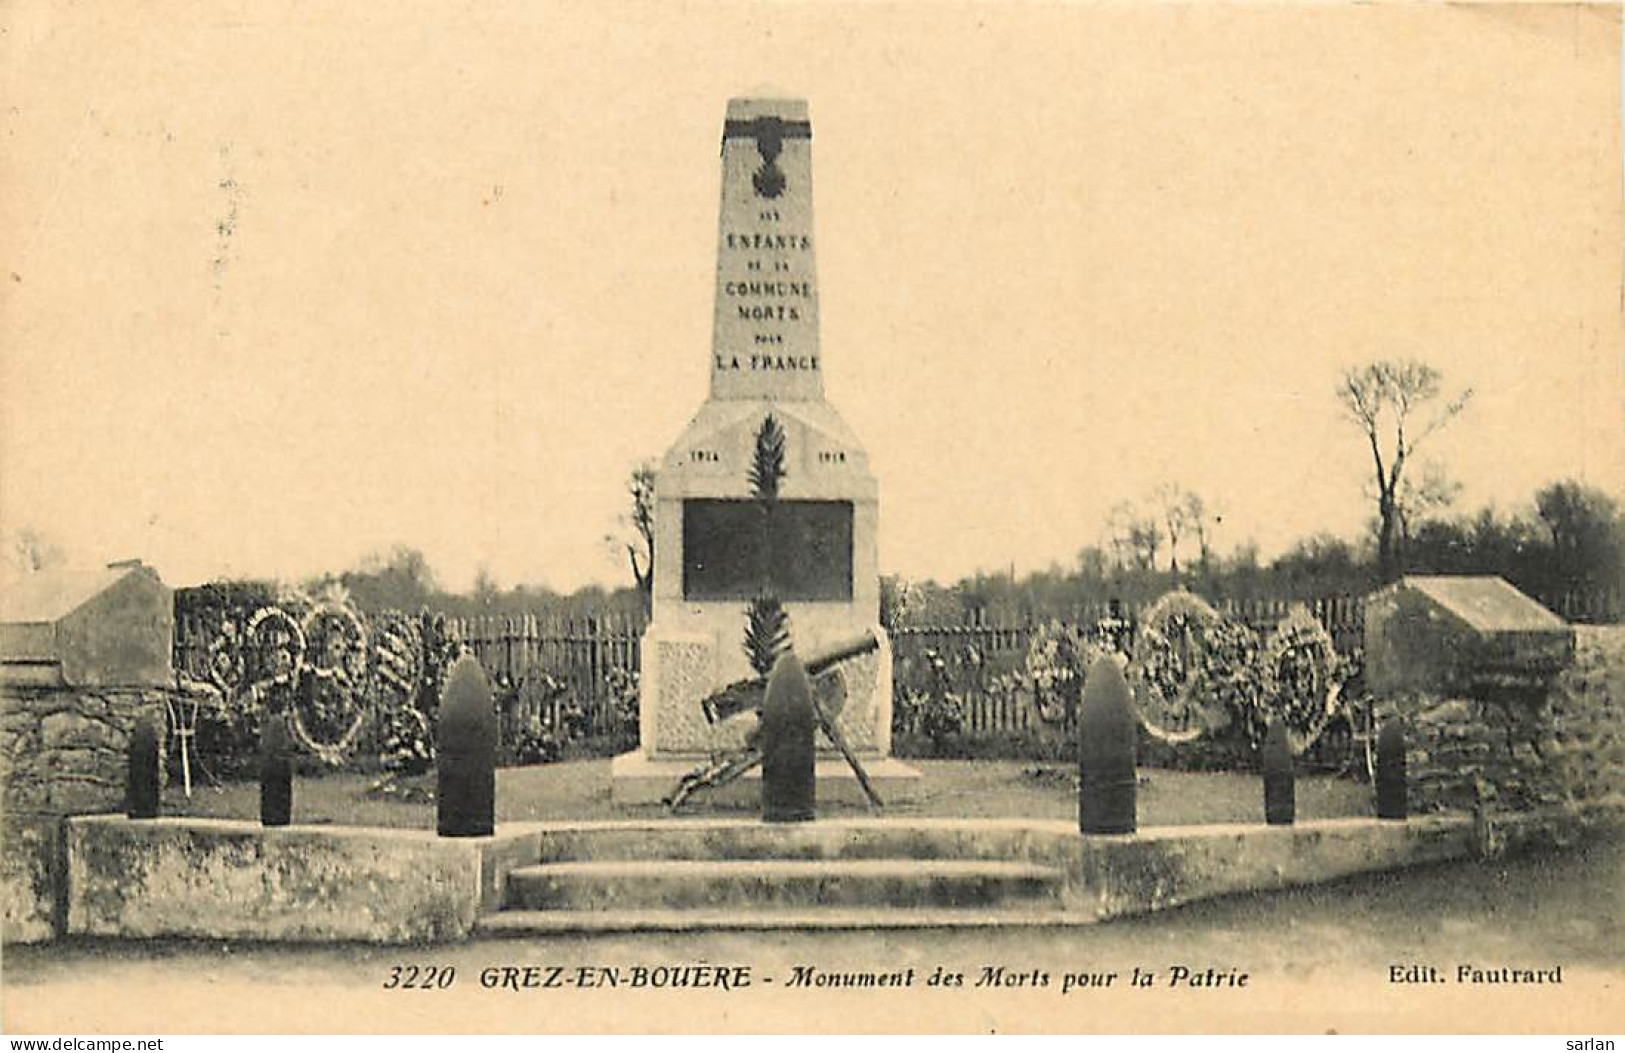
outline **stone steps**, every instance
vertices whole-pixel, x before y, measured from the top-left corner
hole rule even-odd
[[[894,821],[866,823],[824,823],[792,824],[672,822],[660,824],[619,824],[550,833],[541,847],[541,863],[617,860],[819,860],[898,859],[1027,860],[1035,853],[1035,831],[1012,824],[952,824]]]
[[[1014,909],[828,907],[743,910],[663,909],[615,910],[535,910],[511,909],[485,915],[476,924],[481,936],[514,938],[575,933],[677,932],[804,930],[821,931],[903,930],[1069,926],[1086,924],[1095,920],[1085,914],[1062,912],[1058,907]]]
[[[502,851],[486,857],[481,881],[486,913],[475,922],[478,932],[494,938],[639,931],[937,929],[1007,926],[1071,926],[1167,908],[1223,895],[1334,880],[1355,874],[1460,858],[1473,852],[1473,822],[1466,816],[1436,816],[1399,823],[1355,817],[1282,827],[1236,824],[1146,829],[1133,836],[1082,837],[1070,822],[984,818],[860,817],[788,825],[714,818],[546,823],[510,830]]]
[[[1060,909],[1064,876],[1058,868],[1001,859],[880,859],[626,860],[551,863],[517,868],[507,875],[507,907],[538,911],[695,910],[731,908],[752,911],[841,907],[967,909]]]

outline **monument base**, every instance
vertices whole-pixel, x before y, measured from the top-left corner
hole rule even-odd
[[[615,804],[638,805],[658,804],[676,787],[680,779],[702,762],[702,758],[650,758],[639,750],[616,756],[612,762],[612,799]],[[872,784],[886,806],[918,800],[922,791],[920,771],[892,757],[861,757],[861,762]],[[869,803],[851,767],[840,756],[819,756],[815,768],[817,805],[832,804],[865,806]],[[729,784],[696,794],[687,807],[759,808],[761,790],[761,772],[760,765]]]

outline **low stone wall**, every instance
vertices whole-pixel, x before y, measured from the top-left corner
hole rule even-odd
[[[134,938],[179,937],[289,941],[433,942],[467,938],[479,919],[500,907],[509,871],[541,860],[595,856],[597,843],[622,852],[648,838],[651,831],[634,823],[513,824],[490,838],[442,839],[427,831],[312,827],[263,828],[250,823],[178,818],[139,821],[102,815],[66,821],[67,931],[76,935]],[[1060,868],[1066,875],[1064,924],[1146,913],[1228,894],[1308,885],[1358,874],[1474,856],[1478,847],[1473,819],[1458,814],[1393,822],[1358,817],[1285,827],[1226,825],[1150,829],[1123,837],[1082,837],[1066,822],[1002,820],[856,820],[779,828],[741,819],[659,825],[660,858],[842,858],[869,847],[877,855],[910,854],[933,858],[1023,858]]]
[[[62,815],[110,811],[123,806],[128,736],[139,716],[154,720],[163,728],[165,693],[155,688],[34,687],[9,685],[0,690],[0,796],[7,811],[27,811]]]
[[[394,944],[462,939],[470,933],[480,911],[497,905],[509,869],[536,859],[536,834],[522,831],[485,838],[438,838],[433,831],[307,826],[264,828],[255,823],[189,818],[131,820],[119,815],[75,818],[67,822],[67,932],[74,935],[133,937],[196,937],[274,941],[351,941]]]
[[[1389,700],[1407,723],[1407,763],[1411,806],[1421,811],[1473,808],[1479,799],[1490,810],[1522,812],[1537,809],[1561,809],[1625,798],[1625,626],[1576,627],[1576,660],[1547,687],[1529,689],[1515,685],[1478,692],[1479,697],[1442,697],[1418,693]]]
[[[0,944],[33,943],[51,940],[60,932],[65,904],[65,858],[62,830],[63,820],[56,816],[19,814],[8,811],[0,821]]]
[[[7,685],[0,689],[0,827],[0,939],[11,944],[49,940],[61,931],[63,884],[60,822],[66,815],[115,811],[123,808],[129,734],[141,716],[164,724],[164,692],[153,688],[98,688]]]
[[[1220,825],[1146,829],[1135,835],[1086,838],[1081,851],[1074,848],[1067,895],[1069,908],[1100,919],[1147,913],[1234,893],[1272,890],[1317,884],[1355,875],[1473,857],[1476,852],[1472,820],[1466,816],[1434,816],[1399,822],[1362,818],[1319,821],[1291,826]]]

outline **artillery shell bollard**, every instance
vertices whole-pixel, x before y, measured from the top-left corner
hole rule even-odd
[[[498,731],[491,686],[477,659],[466,653],[453,664],[442,694],[436,738],[437,760],[437,833],[443,837],[486,837],[494,833],[495,765]]]
[[[815,739],[816,717],[813,706],[811,682],[801,661],[791,651],[779,656],[769,677],[761,715],[760,738],[763,761],[761,799],[763,820],[769,822],[795,822],[812,820],[815,816],[816,777],[815,772]]]
[[[1377,740],[1375,769],[1376,811],[1379,819],[1404,820],[1408,817],[1406,752],[1403,728],[1398,720],[1390,719],[1380,729]]]
[[[260,755],[260,819],[262,826],[285,826],[291,823],[293,793],[291,749],[285,716],[278,714],[268,714],[261,730]]]
[[[1102,657],[1090,668],[1079,708],[1078,725],[1079,747],[1079,830],[1084,834],[1128,834],[1136,831],[1136,792],[1135,749],[1137,725],[1129,687],[1118,664],[1111,657]]]
[[[1295,773],[1289,736],[1284,722],[1277,716],[1271,720],[1263,744],[1261,761],[1263,780],[1265,822],[1270,825],[1292,825],[1295,821]]]
[[[131,732],[128,744],[128,758],[126,792],[126,815],[132,819],[154,819],[160,815],[161,777],[158,733],[149,719],[138,719]]]

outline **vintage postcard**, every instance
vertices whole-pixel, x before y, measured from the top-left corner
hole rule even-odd
[[[1625,351],[1622,328],[1621,11],[1617,4],[1409,3],[71,3],[19,0],[0,7],[4,100],[0,235],[0,759],[1,1025],[9,1035],[273,1033],[1548,1033],[1600,1050],[1625,1017]]]

